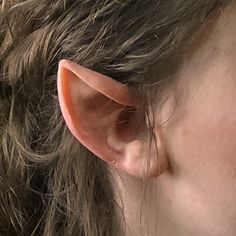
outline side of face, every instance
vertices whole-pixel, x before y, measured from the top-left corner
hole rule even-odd
[[[190,50],[187,54],[186,59],[180,68],[178,75],[178,81],[174,95],[177,99],[177,106],[171,118],[162,128],[169,157],[171,172],[161,175],[162,199],[161,209],[167,220],[171,215],[172,221],[168,223],[170,228],[176,227],[176,235],[236,235],[236,152],[236,24],[236,8],[234,7],[221,14],[210,35],[206,29],[203,34],[209,34],[206,41],[194,52]],[[162,120],[166,119],[168,115],[168,105],[163,109]],[[198,43],[198,37],[194,43]]]
[[[128,107],[136,107],[140,100],[139,95],[128,87],[106,76],[64,59],[59,63],[58,78],[58,87],[60,107],[67,126],[76,139],[97,156],[119,171],[117,177],[122,173],[127,173],[122,182],[126,186],[119,189],[124,192],[117,197],[125,201],[125,208],[124,215],[129,224],[137,228],[139,200],[141,196],[135,186],[138,182],[138,178],[147,176],[144,167],[148,156],[150,160],[149,164],[150,178],[156,177],[150,183],[160,183],[160,194],[154,194],[149,197],[150,206],[146,213],[141,212],[150,224],[155,228],[158,223],[155,217],[148,217],[157,213],[163,235],[173,235],[178,236],[189,235],[194,236],[204,235],[208,236],[223,235],[232,236],[236,235],[236,208],[235,204],[236,194],[236,144],[236,71],[235,67],[236,55],[236,28],[234,23],[236,19],[236,9],[232,7],[219,16],[213,27],[203,27],[184,55],[185,59],[178,70],[176,87],[172,87],[169,91],[177,100],[177,104],[174,114],[169,113],[172,109],[171,99],[167,101],[157,116],[158,120],[157,128],[158,162],[156,156],[156,152],[147,152],[150,148],[148,140],[145,135],[149,128],[145,123],[145,119],[140,119],[134,114],[129,113]],[[134,120],[140,128],[138,134],[134,133]],[[157,198],[160,198],[157,212],[155,206]],[[129,192],[133,197],[127,197]],[[162,121],[166,123],[161,126]]]

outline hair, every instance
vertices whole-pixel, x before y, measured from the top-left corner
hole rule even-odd
[[[212,11],[227,2],[223,0],[174,0],[170,1],[162,0],[111,0],[7,0],[0,0],[0,8],[0,159],[0,235],[41,235],[45,236],[62,235],[106,236],[115,235],[118,231],[117,223],[119,220],[115,212],[115,205],[114,196],[111,177],[104,162],[98,158],[75,139],[66,126],[60,111],[56,87],[58,63],[60,59],[65,58],[111,77],[116,80],[136,87],[146,96],[147,100],[151,100],[150,90],[145,87],[148,82],[159,84],[165,79],[158,71],[151,76],[147,76],[150,65],[157,65],[163,61],[168,62],[179,47],[183,45],[204,22]],[[172,83],[173,78],[167,82]]]

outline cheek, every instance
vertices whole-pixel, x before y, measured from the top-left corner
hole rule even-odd
[[[223,233],[218,235],[224,235],[225,229],[236,230],[235,226],[230,225],[235,223],[236,213],[235,201],[236,197],[236,115],[232,114],[231,118],[235,117],[235,121],[227,119],[215,114],[204,115],[204,119],[200,116],[198,112],[194,113],[192,117],[185,117],[182,123],[178,122],[178,125],[174,125],[166,132],[168,137],[167,147],[169,150],[170,159],[172,170],[168,177],[162,179],[163,194],[172,204],[172,208],[170,208],[170,215],[172,215],[173,208],[175,213],[175,221],[186,222],[188,228],[192,225],[198,225],[205,232],[197,235],[206,235],[206,232],[214,230]],[[226,235],[236,235],[230,232]]]
[[[235,218],[236,209],[231,208],[233,207],[236,197],[236,113],[235,116],[231,113],[231,118],[235,117],[235,120],[223,118],[219,114],[209,115],[205,115],[203,120],[196,114],[190,118],[183,119],[183,125],[179,125],[176,129],[172,129],[172,139],[171,136],[169,145],[173,147],[172,152],[170,150],[170,155],[173,166],[173,175],[176,182],[176,186],[181,186],[186,189],[191,199],[198,199],[198,202],[201,202],[203,209],[209,209],[213,216],[215,214],[214,209],[223,208],[220,210],[232,209],[226,214],[234,214]],[[177,193],[181,195],[180,188]],[[200,209],[197,205],[196,210]],[[186,191],[181,194],[185,195]]]
[[[236,122],[221,119],[213,121],[214,118],[208,119],[203,122],[191,120],[185,123],[185,126],[180,128],[178,134],[179,138],[176,140],[178,148],[177,155],[179,163],[182,169],[188,172],[191,171],[190,175],[194,178],[198,176],[201,177],[206,177],[214,182],[221,179],[223,181],[226,177],[231,183],[233,176],[235,179],[236,167]]]
[[[231,79],[226,83],[221,83],[220,79],[226,76],[222,76],[214,83],[207,82],[209,84],[195,92],[193,96],[185,99],[186,103],[176,109],[176,116],[174,115],[169,127],[167,128],[168,138],[173,157],[173,161],[176,169],[176,174],[186,176],[196,182],[198,180],[207,188],[215,186],[217,189],[221,185],[226,187],[226,185],[230,186],[234,185],[236,178],[236,113],[235,109],[236,103],[236,96],[235,94],[236,88]]]

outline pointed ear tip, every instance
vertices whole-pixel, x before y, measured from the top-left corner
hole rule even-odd
[[[70,60],[63,58],[59,60],[59,64],[61,64],[70,62]]]
[[[58,79],[61,79],[62,76],[63,78],[62,74],[65,70],[63,69],[71,70],[72,66],[71,68],[72,65],[71,65],[73,62],[67,59],[61,59],[60,61],[59,59],[58,65],[58,69],[57,73],[58,75]]]
[[[60,61],[59,59],[58,66],[58,70],[62,68],[60,67],[66,67],[67,64],[71,62],[67,59],[61,59]]]

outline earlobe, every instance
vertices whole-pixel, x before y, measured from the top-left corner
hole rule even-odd
[[[127,172],[132,175],[142,177],[146,174],[143,167],[146,159],[145,154],[148,149],[147,145],[146,134],[147,128],[145,118],[138,109],[141,98],[137,90],[126,85],[118,82],[109,77],[84,67],[66,59],[59,61],[57,86],[59,102],[62,114],[67,125],[71,132],[77,140],[97,156],[106,162],[115,164],[115,166]],[[160,163],[154,161],[151,156],[150,177],[155,177],[157,171],[161,168],[163,173],[163,157]]]

